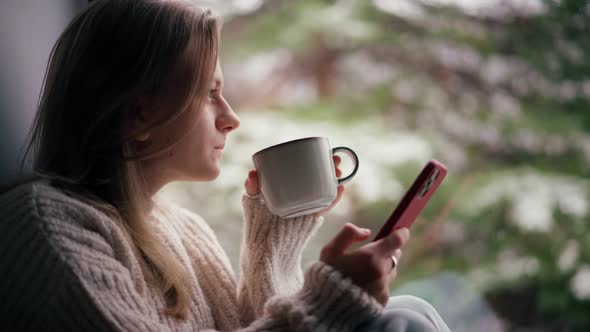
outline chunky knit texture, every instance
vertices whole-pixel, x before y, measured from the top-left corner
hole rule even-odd
[[[149,220],[189,272],[193,282],[192,298],[187,319],[183,321],[163,315],[164,301],[143,277],[138,260],[116,223],[101,212],[53,187],[43,180],[36,180],[16,187],[0,195],[0,315],[2,326],[9,330],[152,331],[238,330],[253,331],[347,331],[380,314],[383,308],[376,300],[328,265],[317,262],[303,273],[300,267],[301,253],[307,241],[321,224],[322,218],[302,217],[282,220],[268,211],[261,197],[243,196],[245,226],[240,261],[240,279],[238,283],[228,258],[207,223],[196,214],[158,198]]]

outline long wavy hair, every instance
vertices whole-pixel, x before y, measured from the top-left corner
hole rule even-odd
[[[52,49],[36,114],[22,162],[33,156],[33,171],[37,176],[50,179],[53,183],[111,216],[119,225],[140,260],[144,277],[162,291],[167,303],[166,314],[186,319],[192,286],[187,271],[147,221],[154,201],[148,196],[140,161],[166,152],[182,139],[182,135],[170,142],[138,151],[132,141],[137,135],[168,123],[197,103],[198,110],[204,99],[194,96],[204,96],[214,73],[219,49],[219,19],[208,10],[197,6],[192,2],[175,0],[102,0],[93,2],[71,21]],[[148,122],[145,127],[132,132],[127,129],[125,120],[133,109],[135,96],[142,94],[173,101],[174,105],[167,105],[167,114]]]

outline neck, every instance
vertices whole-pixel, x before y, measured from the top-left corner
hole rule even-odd
[[[162,172],[161,167],[157,168],[155,164],[151,163],[148,159],[140,162],[140,166],[144,175],[146,190],[148,197],[152,197],[163,188],[166,184],[170,182],[167,176]]]

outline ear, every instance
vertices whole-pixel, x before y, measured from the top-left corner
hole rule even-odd
[[[133,134],[133,139],[142,142],[148,140],[150,136],[150,131],[142,131],[142,129],[147,127],[151,114],[150,110],[148,106],[149,104],[145,97],[134,96],[130,101],[127,113],[127,122],[126,126],[127,132]]]

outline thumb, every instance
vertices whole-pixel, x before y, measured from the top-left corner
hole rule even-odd
[[[331,256],[335,256],[342,255],[353,243],[365,240],[372,232],[368,229],[360,228],[350,223],[346,223],[344,226],[331,241],[327,243],[322,252],[322,255],[327,254]]]
[[[261,192],[260,191],[257,173],[255,170],[250,170],[248,174],[248,177],[244,183],[245,189],[248,195],[253,196],[257,195]]]

